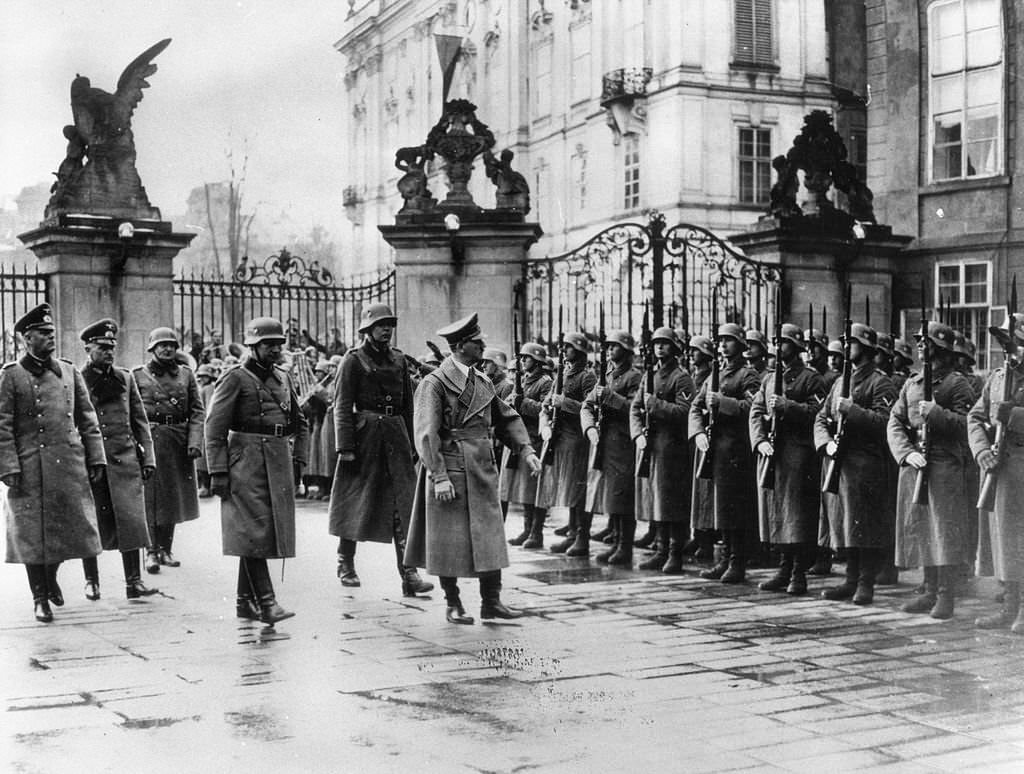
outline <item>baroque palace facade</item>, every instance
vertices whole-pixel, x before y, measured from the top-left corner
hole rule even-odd
[[[347,272],[371,271],[391,263],[390,248],[380,237],[376,226],[391,223],[402,202],[394,185],[401,173],[393,164],[396,148],[421,144],[442,111],[444,75],[440,58],[455,55],[447,99],[468,98],[497,137],[496,150],[510,148],[516,154],[512,166],[530,182],[533,209],[528,217],[539,221],[546,234],[530,253],[537,258],[570,250],[607,226],[657,208],[672,222],[691,222],[724,236],[743,230],[765,212],[774,175],[770,160],[788,150],[807,113],[814,109],[830,110],[849,148],[851,160],[862,167],[866,159],[864,6],[861,2],[837,3],[819,0],[350,0],[350,14],[336,48],[344,58],[344,98],[350,108],[342,145],[347,185],[344,197],[350,231],[343,240],[351,246]],[[493,207],[493,192],[479,162],[470,188],[479,205]],[[430,185],[435,197],[445,196],[443,177],[434,169]]]

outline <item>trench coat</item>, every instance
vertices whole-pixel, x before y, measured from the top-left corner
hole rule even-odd
[[[295,514],[293,461],[305,465],[308,434],[308,428],[286,369],[275,366],[266,370],[251,356],[243,364],[225,372],[217,382],[206,419],[206,451],[211,475],[228,473],[229,494],[221,500],[222,550],[224,555],[254,558],[286,558],[295,556]]]
[[[586,493],[589,442],[583,432],[580,422],[580,412],[583,400],[596,384],[596,375],[583,362],[566,371],[563,380],[563,397],[559,406],[551,440],[553,452],[553,464],[544,466],[541,472],[538,485],[537,506],[544,508],[561,507],[574,508],[583,504]],[[552,426],[548,412],[543,412],[539,422],[542,428]],[[553,383],[546,401],[554,394],[555,388]]]
[[[328,419],[329,409],[329,396],[326,388],[319,385],[309,397],[303,409],[307,420],[308,428],[307,454],[308,466],[304,472],[304,476],[315,477],[327,477],[333,474],[333,468],[328,473],[328,466],[323,457],[323,450],[322,437],[326,430],[333,433],[333,421]]]
[[[643,434],[646,428],[650,465],[650,473],[645,483],[637,481],[637,518],[646,521],[688,523],[690,516],[691,479],[687,474],[692,465],[687,434],[688,412],[696,390],[689,373],[673,358],[657,367],[653,380],[653,393],[647,395],[642,387],[636,393],[630,407],[630,433],[634,440]]]
[[[492,432],[509,448],[524,456],[532,447],[525,425],[515,410],[497,398],[491,381],[471,368],[467,378],[449,355],[436,370],[424,377],[415,394],[413,438],[420,462],[417,472],[416,488],[403,563],[441,577],[473,577],[509,566],[504,526],[497,489],[498,474],[491,446]],[[456,496],[450,503],[434,498],[433,487],[436,482],[448,480],[453,485]]]
[[[1024,499],[1024,372],[1012,370],[1012,401],[1013,406],[1005,430],[1000,465],[997,469],[995,497],[995,510],[987,513],[993,575],[1000,581],[1024,582],[1024,519],[1020,518]],[[984,386],[981,395],[967,414],[967,431],[970,450],[976,461],[982,451],[992,448],[997,406],[1002,401],[1005,375],[1005,367],[993,372]]]
[[[597,387],[592,388],[581,407],[580,420],[584,434],[592,427],[598,429],[600,436],[599,449],[590,451],[592,455],[601,455],[596,461],[596,469],[589,470],[585,506],[588,512],[633,517],[635,513],[635,453],[629,427],[629,409],[640,383],[640,372],[634,368],[630,360],[617,366],[610,366],[601,400],[596,399]]]
[[[27,355],[18,361],[6,364],[0,372],[0,476],[20,474],[20,487],[8,490],[5,505],[7,536],[6,562],[10,563],[53,564],[69,559],[93,557],[101,551],[93,498],[88,478],[88,467],[106,464],[103,443],[96,415],[81,374],[68,361],[52,359],[44,365]]]
[[[531,473],[524,457],[506,447],[502,459],[499,480],[499,497],[502,502],[518,503],[533,506],[537,504],[538,478]],[[523,375],[523,395],[518,411],[529,435],[534,452],[539,454],[542,447],[542,440],[539,433],[539,422],[543,407],[543,401],[551,387],[552,379],[539,368]]]
[[[349,349],[342,363],[334,397],[333,430],[339,452],[356,454],[354,463],[337,462],[329,508],[329,533],[350,540],[390,543],[395,533],[394,525],[397,518],[405,534],[412,506],[415,484],[415,472],[411,442],[413,427],[413,389],[404,354],[395,348],[382,353],[368,343],[357,349]]]
[[[712,473],[714,527],[720,530],[738,530],[752,535],[757,533],[757,505],[754,475],[754,464],[749,441],[749,413],[751,402],[761,384],[756,372],[744,365],[740,357],[727,363],[720,370],[719,390],[721,398],[711,435]],[[707,430],[707,416],[706,399],[711,383],[709,378],[702,386],[689,410],[689,435],[691,439]]]
[[[187,366],[179,365],[166,370],[153,359],[148,364],[134,368],[132,374],[138,386],[150,425],[157,465],[156,471],[144,484],[147,520],[151,529],[155,526],[170,525],[199,518],[199,507],[194,460],[188,457],[188,448],[203,448],[204,407],[194,374]]]
[[[208,406],[213,393],[215,382],[199,386],[199,393],[205,410],[205,406]],[[204,454],[195,460],[195,465],[197,472],[208,474],[209,471],[205,453],[205,444],[201,449]]]
[[[698,531],[714,529],[713,485],[711,479],[700,478],[697,474],[696,465],[698,457],[694,439],[690,438],[688,445],[691,462],[689,474],[692,494],[691,503],[691,528],[694,533]],[[693,377],[695,388],[695,395],[699,393],[704,383],[710,375],[711,369],[710,366],[694,372]]]
[[[890,450],[899,467],[895,564],[902,567],[957,565],[969,560],[968,541],[968,492],[966,484],[966,469],[974,464],[966,447],[966,415],[973,404],[973,392],[967,379],[955,371],[933,372],[933,398],[937,405],[924,422],[917,405],[924,399],[924,379],[921,373],[912,374],[902,388],[888,420],[887,437]],[[908,454],[919,450],[920,430],[926,423],[928,505],[916,505],[912,501],[918,471],[904,463]]]
[[[845,433],[842,445],[838,494],[827,497],[831,545],[833,549],[848,548],[884,548],[892,536],[888,498],[890,456],[886,440],[886,428],[891,408],[897,397],[894,385],[889,377],[870,363],[852,371],[851,394],[853,403],[845,420]],[[842,380],[834,383],[831,392],[814,419],[814,446],[822,453],[835,434],[836,404],[840,396]]]
[[[145,501],[141,469],[145,466],[155,467],[156,463],[149,423],[137,385],[128,369],[113,367],[105,375],[86,363],[81,372],[96,411],[107,461],[106,477],[92,485],[101,542],[104,550],[132,551],[152,545],[145,515]]]

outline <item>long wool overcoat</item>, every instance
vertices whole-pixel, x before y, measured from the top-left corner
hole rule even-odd
[[[688,444],[691,461],[689,473],[692,493],[691,502],[691,528],[694,533],[700,530],[714,530],[713,484],[711,479],[702,478],[697,475],[696,464],[698,457],[693,437]],[[711,373],[710,366],[694,371],[695,395],[700,393],[701,388]]]
[[[787,401],[784,413],[777,417],[774,443],[775,455],[775,479],[771,498],[767,499],[768,541],[774,545],[814,544],[817,540],[820,503],[820,462],[813,443],[812,431],[815,418],[827,393],[824,382],[817,370],[807,367],[799,358],[783,372],[783,393]],[[768,462],[757,451],[758,444],[769,439],[771,416],[767,409],[768,398],[774,393],[775,371],[769,371],[763,378],[762,385],[752,401],[749,418],[750,445],[757,457],[758,470]]]
[[[1006,428],[1001,456],[1002,461],[997,470],[995,501],[995,510],[987,514],[993,575],[1000,581],[1024,582],[1024,519],[1021,514],[1024,501],[1024,374],[1015,370],[1010,372],[1013,380],[1011,392],[1013,407]],[[996,410],[1003,397],[1005,367],[992,372],[982,391],[981,395],[968,414],[967,427],[970,449],[976,461],[981,452],[992,447],[992,437],[997,424]]]
[[[642,434],[646,422],[650,467],[650,472],[646,482],[637,482],[637,518],[657,522],[673,522],[689,524],[690,516],[691,479],[688,473],[692,465],[687,430],[689,409],[696,392],[693,381],[686,370],[680,367],[676,358],[659,365],[654,374],[652,395],[645,395],[643,388],[637,391],[630,409],[630,433],[634,439]]]
[[[846,548],[884,548],[892,536],[888,498],[890,454],[886,440],[886,429],[891,408],[897,397],[894,384],[886,374],[869,363],[853,371],[851,381],[851,396],[853,403],[845,419],[845,433],[842,445],[838,494],[827,497],[831,547],[835,549]],[[816,449],[822,453],[834,436],[838,416],[837,403],[841,393],[842,381],[837,379],[814,421],[814,441]]]
[[[413,428],[413,391],[405,356],[397,348],[381,352],[368,343],[359,348],[349,350],[342,363],[333,403],[333,429],[339,453],[355,453],[355,463],[337,462],[329,508],[329,533],[342,538],[359,541],[392,542],[396,517],[406,530],[413,502],[415,476],[411,440]]]
[[[147,364],[133,369],[132,374],[137,383],[150,424],[158,470],[144,484],[147,520],[150,526],[170,525],[199,518],[199,508],[194,460],[188,456],[188,448],[203,449],[204,406],[193,371],[183,364],[167,368],[154,359]]]
[[[586,493],[589,444],[580,424],[580,410],[584,399],[597,382],[596,375],[583,363],[573,365],[565,374],[563,382],[563,399],[558,409],[551,442],[553,450],[553,462],[542,469],[538,486],[537,505],[542,508],[563,507],[571,508],[583,505]],[[551,426],[546,411],[540,418],[541,427]]]
[[[584,434],[592,426],[600,431],[599,457],[594,470],[589,471],[585,507],[589,512],[632,517],[635,513],[635,453],[629,427],[629,408],[639,386],[640,372],[632,366],[632,360],[610,367],[601,399],[597,399],[597,386],[589,392],[581,408],[580,419]]]
[[[969,511],[966,469],[974,464],[966,447],[966,415],[973,404],[973,391],[968,380],[962,374],[949,370],[933,372],[933,399],[937,405],[924,421],[918,405],[924,398],[924,376],[919,373],[910,375],[890,413],[887,430],[889,448],[899,467],[895,564],[901,567],[959,565],[972,559],[968,547]],[[926,424],[928,505],[919,505],[912,503],[917,470],[903,463],[907,456],[917,449],[921,427]]]
[[[204,407],[208,405],[212,396],[215,385],[213,381],[199,386],[200,396]],[[208,474],[208,466],[205,453],[205,444],[201,448],[204,454],[195,460],[195,465],[197,472]]]
[[[0,369],[0,476],[20,474],[20,486],[8,490],[5,505],[7,528],[6,561],[10,563],[49,564],[71,559],[97,556],[101,549],[92,494],[88,478],[88,467],[105,463],[102,438],[94,410],[81,374],[67,361],[51,359],[45,366],[26,356]]]
[[[742,358],[737,358],[721,367],[719,389],[721,397],[711,434],[712,474],[714,525],[718,530],[738,530],[754,536],[757,532],[757,510],[754,475],[754,464],[749,441],[749,413],[751,402],[760,385],[757,373],[743,364]],[[689,416],[689,437],[693,438],[707,430],[706,398],[711,382],[706,380],[691,406]]]
[[[222,550],[225,555],[258,558],[286,558],[295,556],[295,514],[293,461],[305,465],[308,436],[308,428],[286,370],[276,366],[266,369],[250,357],[243,364],[224,373],[217,383],[206,420],[206,451],[211,475],[227,472],[230,492],[221,502]],[[276,425],[292,432],[277,436],[254,431],[258,429],[273,429]]]
[[[509,566],[504,527],[497,491],[498,475],[491,444],[492,432],[508,447],[524,455],[533,447],[520,416],[507,404],[497,398],[490,380],[470,368],[468,379],[449,356],[435,371],[424,377],[415,394],[414,440],[420,463],[404,562],[408,566],[424,568],[430,574],[445,577],[472,577]],[[435,498],[433,491],[435,482],[446,480],[452,483],[456,496],[452,502],[443,502]]]
[[[532,474],[527,465],[524,457],[506,448],[502,457],[499,481],[499,497],[501,501],[533,506],[537,504],[538,484],[538,477]],[[526,373],[522,381],[524,394],[518,410],[528,434],[535,453],[539,454],[542,447],[539,425],[544,400],[552,384],[551,378],[537,367],[534,371]]]
[[[145,502],[141,467],[156,466],[150,427],[140,393],[130,370],[116,367],[101,372],[86,363],[81,372],[97,415],[107,461],[106,477],[92,486],[96,508],[97,520],[103,550],[131,551],[151,545],[145,514]]]

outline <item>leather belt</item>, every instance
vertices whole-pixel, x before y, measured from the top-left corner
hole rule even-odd
[[[440,437],[444,440],[468,441],[479,440],[491,441],[490,435],[479,431],[473,431],[454,429],[445,430],[440,433]]]
[[[151,425],[174,425],[185,424],[188,420],[168,415],[164,415],[162,416],[158,415],[148,420]]]
[[[236,432],[240,432],[278,437],[286,437],[294,434],[294,426],[291,424],[244,424],[230,429]]]
[[[394,416],[400,414],[400,409],[391,405],[386,405],[381,407],[361,407],[357,408],[357,411],[388,416]]]

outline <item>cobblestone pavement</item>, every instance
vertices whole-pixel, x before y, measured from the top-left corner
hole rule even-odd
[[[766,771],[1017,772],[1024,770],[1024,638],[975,630],[970,623],[979,611],[993,609],[994,582],[978,580],[951,622],[898,612],[920,574],[910,572],[899,587],[882,588],[871,608],[761,592],[753,582],[736,588],[700,580],[691,566],[683,577],[611,570],[585,561],[514,549],[502,598],[533,613],[514,622],[453,626],[444,622],[443,596],[403,599],[389,546],[361,544],[356,561],[363,587],[343,590],[333,575],[335,541],[327,536],[324,503],[302,503],[298,516],[299,558],[273,565],[280,601],[298,615],[272,629],[233,618],[235,562],[220,555],[218,506],[206,499],[201,520],[179,527],[175,549],[183,565],[144,579],[162,593],[145,601],[125,601],[117,554],[101,556],[102,600],[86,602],[78,562],[64,563],[60,577],[67,601],[50,626],[35,623],[22,566],[0,567],[3,725],[0,764],[8,771],[47,772],[75,771],[596,772],[655,768],[668,772]],[[463,600],[472,615],[478,603],[476,583],[463,580]]]

